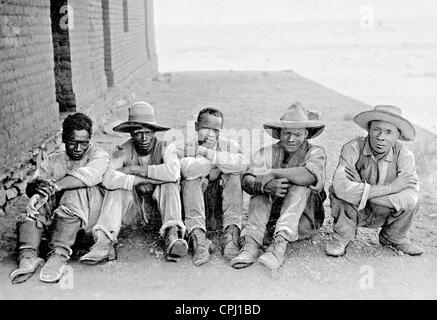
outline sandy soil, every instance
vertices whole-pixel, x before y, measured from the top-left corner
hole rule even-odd
[[[176,264],[165,262],[159,250],[155,250],[157,237],[142,227],[134,231],[125,230],[120,242],[117,261],[92,267],[80,265],[76,257],[71,260],[70,283],[48,285],[39,281],[36,275],[24,284],[14,286],[9,283],[8,274],[15,266],[15,257],[9,255],[0,262],[0,299],[298,299],[346,299],[402,299],[437,298],[437,251],[436,210],[437,204],[435,167],[437,154],[436,137],[431,133],[419,128],[417,142],[407,145],[415,152],[422,185],[422,207],[415,219],[410,236],[427,251],[420,257],[400,256],[391,250],[380,246],[377,239],[377,230],[362,229],[345,256],[337,259],[328,257],[324,254],[324,245],[331,237],[331,220],[329,216],[329,205],[326,201],[327,216],[324,226],[314,239],[293,243],[288,246],[285,265],[279,273],[273,274],[257,264],[243,270],[233,270],[219,253],[215,253],[212,261],[201,267],[194,267],[188,257]],[[190,72],[161,75],[157,81],[147,82],[139,81],[126,96],[124,100],[145,99],[155,106],[158,121],[179,129],[186,128],[186,118],[191,121],[200,108],[209,105],[219,106],[225,114],[225,129],[233,128],[254,130],[261,128],[263,122],[279,118],[282,112],[295,100],[299,100],[310,109],[322,112],[321,120],[327,123],[326,132],[313,141],[325,147],[328,157],[328,185],[336,164],[341,146],[362,131],[351,122],[352,116],[359,110],[368,109],[367,105],[301,77],[292,72]],[[112,124],[127,118],[127,106],[120,103],[108,117],[107,134],[101,131],[94,136],[94,142],[110,150],[114,143],[123,141],[125,137],[111,133]],[[25,199],[20,199],[7,210],[18,210],[25,203]],[[371,276],[370,287],[362,286],[365,275]],[[11,245],[15,235],[9,234]]]

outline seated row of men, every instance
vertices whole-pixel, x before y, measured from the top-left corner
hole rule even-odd
[[[82,263],[94,264],[116,258],[115,247],[120,229],[123,224],[129,225],[139,214],[146,223],[157,210],[163,223],[159,231],[164,240],[166,260],[175,261],[187,255],[190,245],[194,265],[198,266],[210,261],[212,244],[207,235],[206,221],[209,212],[207,204],[219,199],[222,216],[222,242],[223,254],[233,268],[244,268],[258,261],[272,269],[278,269],[283,265],[288,242],[313,236],[324,222],[326,159],[324,148],[308,142],[321,134],[325,127],[323,123],[308,118],[308,111],[298,102],[289,107],[279,120],[264,124],[265,131],[279,142],[258,151],[248,164],[237,142],[220,137],[224,115],[216,108],[205,108],[199,112],[195,125],[196,137],[193,143],[167,142],[156,137],[154,133],[171,129],[156,123],[153,107],[145,102],[136,102],[129,110],[129,119],[115,127],[113,131],[129,133],[131,138],[121,145],[110,155],[100,147],[91,144],[92,121],[81,112],[68,116],[63,123],[62,139],[66,150],[48,155],[40,164],[34,178],[28,185],[26,191],[30,199],[26,211],[20,215],[18,223],[18,267],[9,277],[14,284],[25,281],[41,267],[40,280],[46,282],[58,282],[72,253],[72,246],[80,229],[92,230],[95,242],[90,251],[79,259]],[[330,190],[330,203],[333,220],[333,238],[326,246],[326,253],[331,256],[345,255],[347,245],[354,239],[358,227],[381,228],[379,238],[381,243],[411,255],[420,255],[423,251],[407,239],[413,216],[418,209],[419,190],[414,155],[399,140],[412,141],[415,137],[415,129],[409,121],[402,117],[400,109],[393,106],[379,105],[372,110],[359,113],[353,120],[368,132],[367,137],[357,137],[343,146]],[[263,251],[263,243],[268,222],[275,209],[279,215],[270,245]],[[38,254],[44,229],[50,230],[50,253],[46,263]],[[247,219],[243,219],[243,190],[250,195]]]

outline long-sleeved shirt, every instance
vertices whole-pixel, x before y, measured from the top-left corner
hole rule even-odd
[[[130,139],[122,145],[117,147],[111,156],[111,160],[106,173],[103,178],[103,186],[110,190],[121,189],[132,190],[135,177],[135,175],[127,174],[116,170],[128,166],[140,166],[146,164],[148,165],[147,177],[151,179],[160,180],[168,182],[175,182],[179,180],[180,176],[180,163],[178,158],[175,144],[171,143],[165,145],[162,141],[155,139],[151,152],[146,156],[141,156],[137,153],[133,144],[132,139]]]
[[[378,185],[385,185],[391,183],[399,176],[408,174],[412,174],[417,178],[414,154],[399,142],[396,142],[390,150],[383,157],[378,160],[370,147],[369,139],[366,137],[358,137],[344,145],[341,152],[338,165],[334,174],[333,183],[334,191],[337,197],[357,206],[359,210],[364,209],[368,200],[371,181],[371,169],[372,161],[376,161],[377,173],[376,180]],[[404,189],[400,192],[387,195],[388,200],[397,211],[404,209],[412,209],[417,205],[419,198],[419,184],[417,183],[414,188],[410,188]],[[354,181],[348,178],[346,174],[346,168],[356,173],[361,177],[361,181]]]
[[[107,168],[109,161],[109,154],[100,147],[91,145],[80,160],[75,161],[69,158],[64,150],[50,154],[40,163],[35,173],[34,178],[53,179],[56,181],[68,175],[75,177],[89,187],[94,186],[102,182],[102,178]]]
[[[187,144],[179,143],[177,147],[179,157],[181,165],[181,173],[183,178],[187,180],[192,180],[201,177],[205,177],[210,173],[213,168],[217,168],[222,172],[226,174],[231,173],[241,173],[245,171],[247,167],[247,163],[239,145],[236,141],[220,138],[217,143],[214,149],[209,149],[206,156],[195,156],[195,147]]]
[[[306,140],[294,154],[287,154],[279,142],[267,147],[263,148],[256,152],[252,158],[252,162],[247,171],[243,177],[243,189],[250,194],[255,194],[262,191],[264,186],[270,180],[262,178],[269,174],[270,169],[288,168],[295,167],[304,167],[316,178],[316,182],[308,187],[318,192],[323,191],[326,174],[326,155],[324,149],[319,146],[310,144]],[[250,177],[256,176],[256,180]],[[255,186],[260,183],[262,185]]]

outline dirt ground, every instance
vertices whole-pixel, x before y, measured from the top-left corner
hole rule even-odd
[[[418,127],[417,142],[407,144],[415,153],[421,182],[422,204],[409,236],[426,250],[420,258],[400,255],[378,243],[377,230],[360,229],[357,239],[353,242],[345,256],[338,258],[326,257],[323,246],[331,237],[332,230],[328,199],[325,203],[327,217],[323,227],[313,239],[289,244],[285,264],[279,272],[274,274],[257,264],[242,270],[235,270],[226,262],[217,249],[211,262],[200,267],[193,267],[189,256],[178,263],[166,263],[157,247],[157,235],[148,227],[140,227],[135,230],[123,230],[118,249],[117,261],[91,267],[78,264],[77,255],[71,260],[67,281],[51,285],[40,282],[37,274],[25,283],[11,286],[7,276],[15,266],[15,257],[12,253],[14,233],[1,236],[10,243],[0,251],[0,299],[433,299],[437,298],[437,216],[435,212],[437,205],[435,165],[437,153],[436,136]],[[218,106],[225,115],[224,129],[246,129],[257,132],[265,121],[277,119],[292,102],[298,100],[310,109],[322,112],[321,118],[326,124],[326,131],[312,142],[324,146],[328,157],[326,186],[330,184],[341,146],[356,135],[363,133],[351,120],[355,113],[370,108],[365,104],[289,72],[192,72],[164,74],[154,81],[139,81],[124,98],[128,102],[145,99],[154,106],[158,121],[184,131],[186,120],[194,121],[196,113],[204,106]],[[94,142],[110,150],[115,143],[121,142],[127,137],[110,132],[113,125],[127,118],[127,104],[120,103],[119,107],[111,106],[115,110],[107,115],[107,126],[94,135]],[[7,209],[6,222],[13,226],[11,212],[21,209],[25,202],[23,198]]]

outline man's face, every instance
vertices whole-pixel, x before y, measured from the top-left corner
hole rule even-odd
[[[74,161],[81,160],[85,153],[88,149],[90,145],[90,136],[87,130],[73,130],[73,132],[67,139],[67,141],[64,141],[65,145],[66,151],[67,156]]]
[[[151,151],[153,139],[155,135],[155,131],[145,128],[142,129],[134,130],[131,134],[133,141],[134,146],[137,152],[142,155],[147,155]]]
[[[282,145],[286,152],[291,153],[296,152],[306,139],[308,135],[308,131],[307,130],[302,128],[296,129],[286,128],[282,128],[284,129],[281,129],[280,141]]]
[[[388,152],[392,147],[399,137],[399,131],[396,126],[390,123],[383,121],[372,121],[370,127],[368,131],[369,133],[369,137],[370,145],[373,151],[378,154],[384,154]]]
[[[196,122],[195,129],[197,132],[199,145],[202,145],[208,148],[211,148],[215,146],[217,141],[219,137],[219,133],[222,128],[222,118],[220,117],[209,114],[203,114],[199,122]]]

